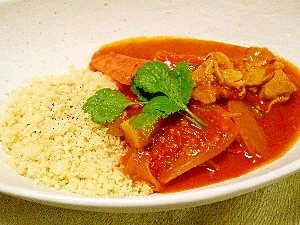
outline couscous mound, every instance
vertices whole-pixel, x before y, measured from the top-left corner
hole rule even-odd
[[[148,195],[152,193],[151,187],[142,183],[135,183],[121,172],[119,160],[126,152],[121,139],[110,135],[106,133],[107,127],[92,122],[88,114],[83,113],[82,106],[85,101],[98,90],[105,87],[116,89],[116,85],[107,77],[102,74],[88,70],[76,70],[71,68],[69,74],[57,76],[46,76],[42,78],[33,78],[28,86],[13,92],[3,114],[0,119],[0,139],[4,147],[4,151],[11,156],[7,163],[21,175],[31,178],[38,184],[87,196],[100,197],[118,197],[144,195]]]

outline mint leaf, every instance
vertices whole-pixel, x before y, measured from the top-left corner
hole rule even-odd
[[[171,114],[180,110],[181,108],[172,100],[171,100],[166,96],[158,96],[154,98],[153,98],[146,104],[141,113],[131,118],[130,121],[131,124],[134,129],[143,129],[147,126],[153,125],[158,119],[159,118],[166,118]]]
[[[146,104],[142,112],[150,113],[158,115],[163,118],[165,118],[169,115],[180,110],[181,108],[172,100],[171,100],[166,96],[157,96],[149,101],[148,104]]]
[[[147,98],[143,93],[148,93],[160,95],[166,95],[170,99],[175,100],[176,104],[181,106],[181,108],[185,108],[185,105],[189,102],[191,95],[193,87],[193,82],[191,78],[191,72],[188,67],[187,63],[182,62],[177,65],[172,72],[164,63],[157,61],[153,61],[155,62],[150,62],[138,69],[137,74],[133,81],[134,84],[133,89],[138,92],[138,97],[143,96]]]
[[[107,88],[105,88],[98,91],[84,103],[83,107],[82,107],[85,113],[89,113],[91,116],[92,121],[93,121],[99,124],[103,124],[106,122],[113,122],[122,112],[125,108],[131,104],[121,92]]]
[[[133,82],[136,87],[143,89],[144,92],[151,93],[163,93],[169,95],[171,94],[170,75],[170,71],[168,67],[163,63],[159,61],[154,61],[148,63],[141,67],[137,70],[137,74],[134,79]]]
[[[136,90],[142,89],[138,92],[140,96],[145,96],[143,92],[167,97],[161,105],[166,105],[166,107],[176,107],[176,111],[183,110],[188,114],[187,118],[197,125],[198,127],[207,126],[205,122],[200,119],[188,109],[187,104],[190,100],[193,87],[192,74],[189,68],[187,63],[183,62],[179,63],[172,72],[164,63],[157,61],[153,61],[155,62],[150,62],[138,69],[137,74],[133,81]],[[175,111],[171,109],[169,115]],[[161,112],[161,118],[163,115],[162,110]],[[157,113],[155,110],[151,113]],[[172,102],[172,105],[167,103]],[[151,116],[151,122],[153,119]],[[136,128],[138,126],[135,124]],[[143,123],[147,123],[146,121]],[[146,113],[150,114],[149,112]]]
[[[153,93],[155,94],[145,92],[142,88],[138,88],[136,85],[132,85],[130,89],[133,93],[137,95],[138,102],[139,101],[143,102],[147,102],[149,101],[153,98],[159,95],[159,93]]]
[[[148,113],[142,113],[131,117],[129,122],[132,126],[133,129],[142,129],[148,126],[150,126],[156,123],[158,119],[158,116],[154,114]]]
[[[185,105],[188,103],[191,97],[193,87],[194,83],[191,78],[192,75],[187,63],[181,62],[180,62],[171,73],[173,79],[171,81],[172,89],[174,96],[177,100],[181,102]]]

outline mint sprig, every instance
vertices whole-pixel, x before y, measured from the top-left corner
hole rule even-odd
[[[133,85],[131,89],[137,96],[139,101],[135,102],[129,102],[121,92],[108,89],[102,89],[98,91],[84,103],[83,108],[84,112],[90,113],[93,121],[100,124],[107,122],[113,122],[122,112],[127,107],[134,104],[141,104],[145,105],[141,113],[131,118],[130,123],[134,129],[142,129],[148,126],[155,124],[158,118],[166,118],[171,114],[182,110],[186,112],[185,116],[199,127],[206,126],[208,125],[188,109],[187,104],[190,100],[193,87],[192,75],[187,64],[183,62],[179,63],[172,72],[163,62],[155,61],[146,64],[138,69],[137,74],[133,80]]]
[[[119,91],[113,90],[108,88],[104,88],[99,90],[84,103],[83,108],[83,109],[85,113],[89,113],[91,116],[92,121],[93,121],[99,124],[103,124],[107,122],[112,122],[121,114],[123,110],[131,104],[131,102],[127,100],[127,98]]]

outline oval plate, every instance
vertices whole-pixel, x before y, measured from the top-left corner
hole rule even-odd
[[[212,0],[206,1],[186,1],[182,0],[174,1],[145,0],[138,3],[134,1],[107,1],[95,0],[83,1],[79,0],[53,1],[39,0],[37,1],[0,1],[0,53],[1,57],[0,68],[1,83],[0,94],[0,110],[2,111],[7,100],[9,92],[26,84],[31,77],[40,76],[47,74],[57,74],[66,73],[70,65],[80,68],[86,68],[92,53],[102,45],[113,41],[136,36],[185,36],[249,45],[264,46],[300,66],[300,30],[298,26],[300,22],[299,12],[300,2],[296,1],[274,2],[263,1],[251,2],[233,0],[222,2]],[[9,157],[0,149],[0,191],[6,194],[48,205],[74,209],[111,212],[141,212],[169,210],[197,206],[223,200],[243,194],[265,186],[279,179],[295,173],[300,167],[300,143],[298,142],[287,154],[270,164],[238,178],[201,188],[170,194],[155,194],[148,197],[106,198],[96,198],[86,197],[37,186],[30,179],[19,176],[4,161]]]

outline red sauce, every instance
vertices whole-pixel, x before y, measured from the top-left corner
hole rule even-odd
[[[219,182],[240,176],[277,159],[286,153],[295,143],[298,140],[300,132],[300,84],[300,70],[286,60],[282,59],[285,65],[284,71],[298,88],[298,91],[294,92],[288,102],[274,105],[271,111],[258,119],[258,122],[263,129],[265,133],[267,141],[267,153],[262,157],[253,157],[248,155],[246,147],[234,141],[227,149],[217,156],[213,158],[213,162],[218,166],[213,171],[204,166],[198,166],[192,169],[169,182],[163,187],[162,192],[172,192],[190,189]],[[222,52],[234,60],[239,60],[244,56],[246,47],[218,42],[194,39],[186,38],[161,37],[155,38],[135,38],[117,42],[103,46],[99,51],[106,53],[111,51],[130,56],[147,59],[151,60],[157,51],[164,50],[180,54],[188,54],[206,57],[208,53],[215,51]]]

